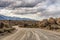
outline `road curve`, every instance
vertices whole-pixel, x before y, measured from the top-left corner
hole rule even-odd
[[[10,35],[2,39],[0,39],[1,40],[60,40],[60,34],[55,32],[43,30],[38,28],[19,28],[16,32],[16,33]]]

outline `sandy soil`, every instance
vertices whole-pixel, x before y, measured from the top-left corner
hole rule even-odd
[[[1,39],[0,40],[60,40],[60,34],[56,32],[50,31],[45,30],[37,28],[20,28],[17,26],[12,26],[15,27],[17,30],[15,33]]]

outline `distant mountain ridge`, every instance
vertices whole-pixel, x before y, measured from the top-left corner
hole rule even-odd
[[[22,18],[16,17],[12,17],[1,15],[0,16],[0,20],[32,20],[34,19],[26,18]]]

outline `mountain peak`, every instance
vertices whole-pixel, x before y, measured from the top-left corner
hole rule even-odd
[[[12,17],[1,15],[0,16],[0,20],[32,20],[34,19],[24,18],[16,17]]]

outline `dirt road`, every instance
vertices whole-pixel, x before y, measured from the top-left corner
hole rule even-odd
[[[43,30],[41,29],[36,28],[38,29],[34,28],[18,28],[17,26],[18,31],[17,29],[17,32],[4,38],[2,39],[0,39],[1,40],[60,40],[60,34],[55,32]]]

